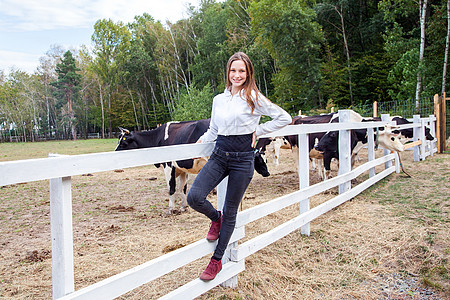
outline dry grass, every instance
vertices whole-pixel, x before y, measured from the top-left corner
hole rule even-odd
[[[198,299],[418,299],[414,292],[382,289],[383,282],[381,275],[398,274],[406,278],[417,278],[421,283],[432,287],[436,299],[450,299],[449,273],[450,239],[449,220],[450,202],[449,195],[450,155],[436,155],[424,162],[412,163],[412,151],[402,155],[403,164],[413,178],[406,178],[401,174],[393,174],[361,195],[313,221],[311,225],[311,236],[307,237],[295,232],[246,259],[246,270],[239,275],[239,287],[235,290],[218,286]],[[97,173],[92,176],[76,176],[72,178],[75,276],[76,290],[84,287],[157,257],[165,253],[203,238],[210,222],[193,210],[164,218],[168,203],[163,173],[153,167],[142,167],[116,172]],[[51,257],[48,182],[44,181],[0,188],[0,233],[2,237],[0,245],[0,298],[5,299],[51,299]],[[256,174],[246,194],[243,205],[245,209],[298,189],[298,180],[289,151],[285,149],[282,153],[280,167],[269,165],[272,175],[266,179]],[[119,298],[123,299],[154,299],[196,278],[207,264],[208,256]],[[246,241],[299,214],[296,205],[246,226]],[[323,202],[337,193],[333,190],[311,198],[311,207]],[[312,184],[317,182],[316,173],[311,173]]]

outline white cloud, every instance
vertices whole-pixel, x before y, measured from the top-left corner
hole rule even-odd
[[[0,14],[3,15],[0,19],[0,30],[7,31],[31,31],[57,29],[74,27],[83,28],[91,27],[98,19],[110,18],[114,21],[121,21],[125,23],[132,22],[135,16],[147,13],[164,23],[167,19],[173,22],[184,17],[188,1],[197,7],[199,0],[95,0],[91,1],[85,0],[72,1],[50,0],[42,0],[38,1],[32,0],[2,0],[0,3]]]
[[[9,73],[11,69],[20,70],[24,71],[30,74],[34,73],[39,62],[39,58],[43,55],[26,53],[21,52],[7,51],[0,50],[0,70],[5,71],[5,75]]]

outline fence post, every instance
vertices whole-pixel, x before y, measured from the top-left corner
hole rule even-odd
[[[420,158],[421,160],[425,160],[426,158],[426,145],[427,141],[425,137],[425,122],[424,120],[420,118],[420,114],[419,116],[419,120],[421,125],[419,132],[419,138],[422,142],[423,143],[419,146]]]
[[[377,113],[378,115],[377,110],[377,101],[374,101],[373,106],[373,116],[374,118],[377,117]]]
[[[436,121],[436,133],[438,152],[441,153],[442,153],[441,140],[441,112],[440,114],[441,109],[441,96],[440,98],[438,94],[435,94],[434,97],[434,112],[437,120]],[[444,95],[442,97],[445,97],[445,93]]]
[[[51,230],[52,260],[52,273],[53,299],[59,298],[67,294],[74,292],[74,276],[73,253],[73,240],[72,217],[71,177],[58,178],[50,179],[50,208]]]
[[[339,130],[339,141],[338,145],[339,149],[339,166],[338,175],[341,175],[351,171],[351,140],[350,142],[351,137],[350,130]],[[350,110],[339,110],[339,123],[350,122]],[[351,181],[349,181],[339,185],[339,193],[341,194],[351,189]]]
[[[436,131],[435,120],[434,122],[435,116],[433,115],[429,115],[430,123],[430,134],[434,137],[436,137]],[[436,147],[436,143],[434,139],[430,144],[430,153],[432,157],[436,151],[435,152]]]
[[[390,114],[381,114],[381,120],[385,122],[391,122],[390,118]],[[391,167],[392,165],[392,161],[388,161],[386,162],[385,163],[385,169],[387,169]],[[384,149],[384,154],[385,156],[390,154],[391,152],[390,150]]]
[[[420,151],[421,150],[418,145],[413,147],[414,155],[414,161],[417,162],[421,160],[421,156]],[[421,128],[417,127],[414,127],[413,130],[413,141],[416,141],[420,139],[420,134]],[[416,124],[416,123],[420,123],[420,115],[413,115],[413,123]],[[424,141],[422,139],[422,145]]]
[[[374,130],[373,128],[369,128],[367,129],[368,139],[368,160],[369,162],[375,159],[375,154],[374,135]],[[375,167],[373,167],[369,169],[369,178],[375,176]]]
[[[228,176],[218,184],[217,189],[217,209],[223,212],[223,208],[228,184]],[[238,251],[238,241],[230,243],[226,249],[224,255],[222,259],[222,263],[224,264],[232,260],[232,253]],[[237,275],[225,281],[221,285],[225,287],[235,288],[238,284],[238,277]]]
[[[298,156],[299,166],[298,170],[299,174],[299,184],[300,190],[309,186],[309,143],[307,134],[298,134]],[[300,201],[300,214],[307,212],[310,208],[310,202],[309,198]],[[310,222],[301,227],[301,234],[310,236]]]

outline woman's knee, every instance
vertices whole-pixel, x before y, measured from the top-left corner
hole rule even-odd
[[[199,203],[202,199],[202,197],[195,188],[191,188],[187,196],[187,202],[189,206],[193,208],[197,207]]]

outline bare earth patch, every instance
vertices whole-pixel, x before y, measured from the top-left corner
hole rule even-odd
[[[436,155],[423,162],[413,162],[411,150],[401,156],[405,168],[412,177],[408,178],[403,174],[393,174],[357,197],[313,221],[311,225],[311,236],[302,236],[299,232],[295,232],[246,259],[246,270],[239,275],[239,285],[237,290],[218,286],[198,299],[450,299],[449,269],[450,249],[450,156],[446,154]],[[203,238],[208,230],[209,220],[192,210],[165,217],[168,204],[167,188],[162,171],[151,166],[76,176],[72,178],[75,280],[75,288],[79,289],[126,270]],[[50,299],[52,294],[49,201],[49,182],[40,182],[0,187],[0,299]],[[282,150],[279,167],[269,164],[271,176],[265,179],[256,173],[246,193],[242,206],[244,210],[298,189],[298,176],[289,150]],[[123,295],[120,299],[155,299],[196,278],[207,264],[209,256]],[[299,207],[294,206],[246,226],[246,241],[298,215]],[[311,198],[313,207],[335,196],[338,192],[336,188]],[[311,184],[318,183],[316,172],[310,172]],[[353,185],[361,182],[369,175],[365,174],[353,181]],[[361,154],[361,163],[366,161],[367,154]],[[189,185],[195,177],[190,176]],[[334,164],[333,174],[338,169]]]

